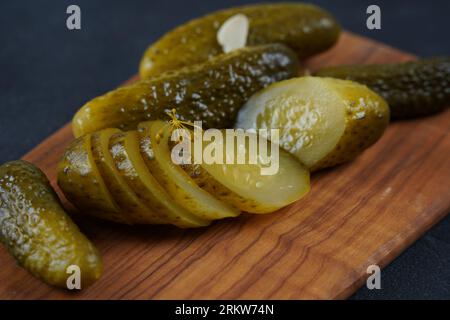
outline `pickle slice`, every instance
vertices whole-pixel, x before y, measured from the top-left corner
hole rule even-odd
[[[138,137],[135,131],[125,133],[118,133],[113,135],[110,141],[109,148],[111,155],[120,174],[127,182],[136,194],[146,205],[150,209],[148,216],[147,223],[170,223],[180,227],[198,227],[208,225],[208,221],[199,218],[184,210],[174,202],[145,167],[145,164],[140,156],[139,151]]]
[[[209,184],[213,189],[212,178],[224,186],[216,191],[225,199],[231,200],[234,204],[239,205],[239,201],[245,200],[240,204],[247,207],[247,211],[253,213],[269,213],[275,211],[300,199],[309,191],[310,187],[309,171],[294,157],[276,145],[272,146],[268,141],[267,146],[267,155],[271,155],[272,164],[262,162],[261,154],[256,155],[256,162],[250,162],[250,155],[251,149],[249,139],[239,139],[235,135],[233,139],[227,138],[215,143],[215,149],[222,148],[223,159],[222,164],[218,163],[209,164],[204,161],[199,165],[207,174],[200,170],[196,171],[203,179],[197,179],[200,183]],[[244,133],[249,137],[253,135],[256,141],[264,138],[251,132]],[[208,147],[211,142],[203,142],[203,155]],[[238,153],[244,156],[245,162],[238,163]],[[277,158],[271,147],[277,148],[279,153]],[[263,169],[268,169],[271,164],[273,169],[263,174]],[[224,138],[225,131],[221,130]],[[227,145],[230,141],[233,145]]]
[[[67,273],[67,268],[72,265],[80,267],[81,289],[90,285],[100,278],[102,271],[102,259],[94,245],[83,235],[64,210],[57,196],[44,173],[30,163],[23,161],[13,161],[0,166],[0,240],[5,244],[12,255],[17,259],[18,263],[33,274],[49,284],[67,289],[67,280],[71,273]]]
[[[240,211],[245,211],[250,212],[253,207],[253,203],[241,197],[225,187],[213,178],[202,168],[198,165],[193,164],[189,165],[184,164],[180,166],[193,180],[198,186],[222,201],[231,205]],[[140,136],[140,148],[141,154],[147,166],[152,174],[161,185],[175,198],[179,198],[178,201],[185,202],[184,196],[185,197],[189,198],[189,195],[185,195],[185,191],[177,186],[168,176],[156,161],[150,137],[149,126],[142,122],[137,130]]]
[[[164,182],[164,186],[177,202],[186,209],[199,216],[204,218],[213,220],[237,216],[240,212],[231,206],[219,200],[209,193],[199,187],[180,166],[173,163],[171,157],[171,151],[169,146],[170,134],[168,125],[161,121],[146,122],[141,124],[140,129],[143,130],[147,128],[154,154],[154,158],[157,162],[160,168],[168,178],[163,178]]]
[[[254,95],[244,106],[239,113],[236,127],[247,129],[253,128],[280,129],[280,146],[294,155],[304,164],[313,171],[332,166],[352,159],[378,140],[388,125],[389,119],[389,108],[384,99],[363,85],[351,81],[327,78],[309,77],[304,77],[283,81],[270,86]]]
[[[111,136],[122,131],[118,129],[105,129],[92,135],[93,156],[100,173],[104,180],[106,185],[120,208],[122,222],[131,224],[136,223],[143,223],[147,222],[146,214],[151,211],[135,194],[116,168],[112,157],[109,151],[109,141]]]
[[[239,210],[251,213],[269,213],[278,209],[272,206],[267,206],[266,203],[262,203],[256,199],[243,196],[231,190],[221,183],[199,164],[195,164],[193,157],[190,164],[181,164],[180,166],[194,181],[198,186],[213,195],[220,200],[233,206]]]
[[[198,186],[213,195],[220,200],[233,206],[239,210],[251,213],[265,213],[267,210],[266,206],[261,206],[259,202],[252,199],[243,197],[223,185],[207,172],[201,165],[192,163],[194,164],[186,164],[180,165],[183,169],[194,181]]]
[[[66,150],[61,160],[58,164],[58,169],[57,180],[58,184],[63,191],[68,200],[82,212],[87,212],[102,218],[113,220],[117,220],[120,209],[109,192],[99,171],[93,158],[91,147],[91,135],[88,134],[73,141]]]

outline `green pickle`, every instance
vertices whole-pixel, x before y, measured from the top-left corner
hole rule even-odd
[[[391,112],[391,117],[395,119],[412,118],[436,113],[443,110],[450,105],[450,57],[441,57],[394,64],[368,65],[353,65],[330,67],[319,70],[316,74],[317,76],[338,78],[352,80],[366,85],[383,97],[388,102]]]
[[[81,284],[82,288],[86,287],[98,280],[102,272],[102,259],[94,246],[80,231],[65,212],[58,198],[45,175],[36,167],[26,161],[13,161],[0,166],[0,239],[22,266],[47,283],[55,286],[67,288],[67,280],[70,275],[67,271],[68,266],[75,265],[80,268]]]
[[[148,212],[149,210],[134,193],[121,176],[116,168],[112,157],[109,151],[109,143],[110,137],[120,131],[119,129],[106,129],[102,131],[92,134],[92,151],[95,162],[99,170],[99,172],[107,187],[120,209],[120,213],[113,221],[131,224],[141,220],[142,214]],[[123,214],[123,212],[127,212],[128,214]]]
[[[66,198],[80,210],[80,212],[92,214],[100,218],[106,219],[119,222],[123,222],[123,218],[120,213],[120,208],[110,193],[99,171],[93,155],[91,133],[72,141],[66,150],[62,158],[58,164],[57,173],[57,181],[58,185],[65,193]]]
[[[275,43],[283,43],[295,51],[299,59],[303,59],[324,51],[334,45],[340,35],[340,26],[330,14],[317,6],[306,4],[282,3],[280,4],[264,4],[250,5],[222,10],[191,21],[167,33],[147,49],[141,61],[140,68],[140,74],[142,78],[158,75],[160,73],[203,62],[223,52],[222,48],[217,40],[217,33],[222,24],[229,18],[237,14],[245,14],[249,20],[249,29],[247,39],[247,45],[251,46]]]
[[[208,225],[208,221],[195,216],[175,203],[147,169],[139,151],[139,143],[136,131],[124,132],[118,129],[106,129],[80,138],[69,145],[58,165],[58,184],[67,199],[78,208],[80,212],[103,219],[126,224],[172,224],[182,228],[189,227],[198,227]],[[117,203],[117,208],[110,207],[110,202]]]
[[[298,71],[298,61],[293,51],[280,44],[273,44],[263,46],[243,48],[228,54],[221,55],[207,62],[164,74],[159,77],[143,80],[131,85],[119,88],[87,103],[78,111],[72,122],[75,137],[106,128],[118,128],[124,130],[134,130],[141,121],[162,119],[166,117],[166,113],[173,108],[177,109],[180,120],[202,120],[205,127],[213,127],[217,128],[232,127],[239,108],[249,99],[252,94],[272,83],[295,76]]]
[[[158,224],[170,223],[182,227],[194,227],[207,225],[208,222],[193,215],[176,204],[148,170],[142,157],[139,152],[139,145],[137,132],[132,131],[126,133],[122,132],[112,135],[110,141],[110,153],[115,162],[118,173],[123,177],[140,200],[146,204],[148,210],[137,223]],[[124,213],[129,213],[125,209]]]

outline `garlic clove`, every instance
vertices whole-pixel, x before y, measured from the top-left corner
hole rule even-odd
[[[217,35],[217,39],[218,43],[222,46],[224,53],[226,53],[246,46],[247,39],[249,28],[249,20],[246,15],[242,14],[236,14],[225,21],[222,25],[218,31]]]

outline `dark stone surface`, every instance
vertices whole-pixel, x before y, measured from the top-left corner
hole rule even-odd
[[[46,137],[69,121],[74,113],[84,102],[117,86],[136,72],[140,57],[147,45],[173,27],[194,17],[202,15],[217,9],[245,3],[245,1],[228,0],[214,1],[199,0],[129,1],[0,1],[0,121],[0,162],[19,158]],[[322,6],[334,14],[346,29],[381,41],[421,56],[429,56],[450,53],[450,42],[448,37],[450,1],[322,1],[311,1]],[[382,290],[360,289],[352,298],[361,299],[450,298],[450,216],[436,226],[392,263],[382,273]],[[366,9],[369,4],[378,4],[382,11],[382,30],[372,31],[365,29]],[[66,27],[66,7],[71,4],[80,5],[82,12],[82,31],[69,31]]]

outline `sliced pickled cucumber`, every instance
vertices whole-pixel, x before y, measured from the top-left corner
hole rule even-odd
[[[369,65],[354,65],[331,67],[320,70],[315,74],[318,76],[338,78],[352,80],[366,85],[386,99],[390,107],[392,119],[398,119],[416,117],[432,114],[445,109],[450,105],[450,57],[442,57],[395,64]]]
[[[67,199],[83,213],[87,213],[98,216],[98,217],[115,221],[121,221],[120,209],[110,194],[92,156],[91,135],[89,134],[73,141],[66,150],[62,158],[58,164],[57,173],[57,182],[59,186],[63,191]]]
[[[222,185],[216,180],[205,170],[199,165],[192,163],[192,165],[185,164],[180,166],[191,178],[198,186],[222,201],[231,205],[241,211],[253,212],[255,205],[251,200],[243,198]],[[156,161],[150,137],[149,125],[145,123],[141,123],[138,130],[140,137],[140,147],[141,153],[149,170],[153,174],[160,184],[164,186],[166,190],[168,190],[174,198],[179,198],[179,201],[184,201],[183,196],[185,192],[184,190],[179,188],[174,182],[170,180],[168,176]],[[188,194],[186,199],[189,199]]]
[[[184,207],[189,210],[198,206],[197,201],[193,199],[190,193],[180,188],[178,184],[171,180],[166,172],[155,158],[154,147],[153,149],[150,128],[150,124],[146,122],[140,124],[138,128],[140,152],[148,169],[155,178],[174,199],[179,203],[184,204]],[[194,177],[191,177],[200,187],[208,192],[211,191],[198,184]],[[203,209],[199,211],[202,215],[204,210]],[[189,174],[188,170],[184,170]],[[192,202],[194,206],[192,207]]]
[[[81,288],[85,288],[98,280],[102,272],[102,260],[98,252],[91,242],[80,232],[78,228],[64,211],[58,198],[45,175],[36,167],[24,161],[13,161],[0,166],[0,239],[7,247],[20,264],[34,275],[51,285],[67,288],[67,279],[71,275],[66,272],[69,266],[74,265],[80,267]]]
[[[104,180],[106,185],[114,199],[120,208],[121,222],[132,224],[141,222],[142,223],[146,222],[146,214],[151,211],[137,196],[130,187],[118,171],[116,167],[109,151],[109,145],[110,137],[115,134],[121,132],[119,129],[106,129],[92,134],[93,156],[100,173]]]
[[[209,190],[219,198],[232,204],[250,213],[271,213],[300,199],[308,192],[310,187],[309,172],[297,159],[285,151],[280,149],[277,158],[273,152],[271,144],[267,142],[267,155],[273,154],[272,163],[262,163],[261,157],[262,153],[256,154],[257,163],[250,162],[250,152],[252,152],[248,139],[239,139],[235,136],[229,139],[225,138],[218,142],[214,141],[216,150],[222,149],[223,158],[221,163],[208,164],[205,160],[200,164],[187,166],[192,175],[196,176],[195,181]],[[268,169],[269,165],[274,165],[271,174],[263,174],[262,168]],[[211,142],[203,142],[203,155],[208,147]],[[238,163],[238,153],[243,154],[244,163]],[[226,137],[226,132],[222,130],[222,136]],[[249,132],[245,134],[251,136],[256,134]],[[255,141],[265,138],[255,137]],[[234,159],[227,162],[227,159]]]
[[[222,24],[229,18],[237,14],[245,14],[249,20],[249,30],[247,40],[247,46],[260,45],[274,43],[282,43],[292,48],[297,54],[299,58],[306,58],[323,51],[332,46],[337,40],[340,32],[340,28],[335,19],[327,12],[313,5],[288,3],[280,4],[259,4],[232,8],[216,12],[189,22],[169,32],[148,48],[141,61],[140,68],[141,77],[155,76],[163,72],[203,62],[221,53],[222,49],[217,40],[217,33]]]
[[[253,128],[280,129],[280,146],[294,155],[304,164],[313,171],[332,166],[352,159],[379,139],[389,122],[389,108],[385,100],[363,85],[350,81],[337,79],[313,77],[303,77],[280,82],[269,87],[254,95],[240,111],[236,127],[247,129]]]
[[[195,182],[198,186],[216,197],[226,203],[228,203],[241,211],[252,213],[265,213],[275,211],[279,207],[268,206],[265,201],[262,203],[256,199],[250,197],[246,197],[231,190],[221,183],[199,164],[195,163],[193,155],[191,154],[191,163],[181,164],[180,166]],[[191,149],[192,151],[194,147],[192,143]],[[206,144],[202,146],[206,148]]]
[[[267,210],[266,206],[261,206],[259,202],[255,201],[254,199],[246,198],[234,192],[222,184],[212,176],[199,164],[191,163],[193,164],[186,164],[180,165],[191,178],[198,186],[216,197],[226,203],[228,203],[241,211],[252,213],[265,213]]]
[[[166,177],[163,182],[166,189],[180,205],[197,215],[203,218],[213,220],[237,216],[240,212],[228,204],[219,200],[209,193],[202,189],[176,164],[171,160],[171,150],[169,146],[170,137],[169,126],[165,123],[161,121],[144,122],[140,126],[141,132],[148,131],[155,159]]]
[[[298,70],[298,62],[293,51],[282,45],[274,44],[264,46],[244,48],[228,54],[222,55],[202,64],[188,67],[161,75],[155,78],[140,81],[134,84],[119,88],[87,103],[78,111],[73,120],[74,135],[78,137],[86,133],[112,127],[126,130],[135,129],[140,121],[163,119],[167,111],[175,107],[181,120],[202,120],[205,127],[219,127],[224,128],[232,126],[239,108],[245,103],[252,94],[274,82],[295,76]]]
[[[119,172],[139,198],[143,201],[150,210],[146,216],[146,223],[170,223],[182,227],[196,227],[208,225],[208,221],[199,218],[191,214],[176,204],[158,183],[145,166],[144,160],[140,157],[137,133],[134,131],[131,132],[114,134],[111,138],[110,143],[110,151]]]

